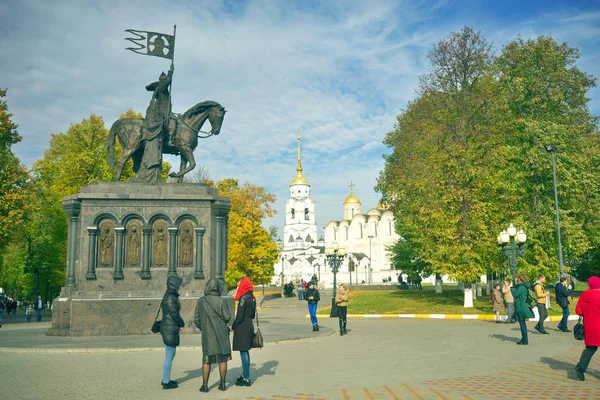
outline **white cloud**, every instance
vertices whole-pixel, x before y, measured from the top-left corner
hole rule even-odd
[[[548,13],[515,17],[520,23],[507,26],[501,18],[480,20],[474,5],[441,1],[435,3],[330,1],[326,2],[259,1],[235,2],[213,0],[196,2],[118,1],[7,2],[0,5],[0,47],[3,53],[0,64],[4,84],[9,90],[7,100],[24,141],[14,149],[23,162],[29,165],[42,156],[52,132],[63,132],[92,113],[103,116],[108,126],[129,107],[143,113],[150,98],[144,87],[169,68],[169,61],[127,52],[126,28],[171,33],[175,22],[178,26],[173,91],[173,110],[181,113],[196,103],[211,98],[229,109],[220,136],[201,140],[195,154],[198,163],[209,168],[213,179],[236,177],[265,187],[278,195],[277,208],[281,214],[265,224],[275,224],[282,229],[284,204],[296,166],[296,133],[300,127],[303,140],[303,167],[317,204],[317,221],[320,226],[342,215],[342,205],[351,179],[365,210],[375,206],[379,197],[372,190],[383,164],[381,154],[388,151],[380,142],[394,126],[396,114],[413,98],[419,75],[427,71],[427,53],[434,42],[467,24],[480,30],[499,47],[520,33],[529,36],[552,33],[573,46],[582,45],[582,69],[598,75],[597,11],[584,13],[568,7],[560,9],[560,16]],[[473,17],[447,18],[448,13],[458,10]],[[598,115],[598,90],[593,90],[592,106]],[[176,168],[179,159],[168,158]]]

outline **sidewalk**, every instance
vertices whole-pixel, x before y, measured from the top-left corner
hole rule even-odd
[[[50,353],[70,353],[156,351],[164,351],[164,346],[160,335],[102,336],[74,337],[45,336],[45,332],[50,328],[50,315],[45,313],[41,323],[34,322],[26,323],[24,313],[18,313],[14,315],[3,315],[3,326],[0,330],[0,352],[35,353],[45,352]],[[288,307],[279,307],[274,299],[275,307],[259,309],[260,325],[265,342],[272,343],[282,343],[288,341],[316,338],[333,334],[334,330],[330,328],[324,327],[318,332],[312,332],[311,325],[304,320],[303,316],[306,310],[297,304],[293,304]],[[201,333],[181,334],[181,345],[178,350],[201,350]]]
[[[348,321],[349,334],[340,338],[336,319],[318,317],[322,332],[312,333],[310,323],[304,318],[306,303],[291,299],[266,304],[261,311],[261,330],[265,336],[283,338],[283,333],[275,330],[285,329],[300,340],[281,339],[278,343],[267,340],[264,349],[251,351],[252,387],[239,387],[232,385],[241,372],[239,356],[236,351],[228,365],[227,392],[217,391],[218,375],[214,367],[209,383],[209,394],[198,393],[201,382],[201,354],[197,340],[201,335],[184,335],[173,365],[172,378],[179,381],[180,387],[169,391],[162,390],[159,382],[164,357],[161,339],[156,336],[82,338],[50,338],[64,340],[63,347],[50,347],[61,351],[43,353],[29,352],[22,354],[8,351],[1,354],[0,375],[11,385],[9,399],[40,399],[40,388],[44,388],[43,397],[48,400],[113,399],[143,400],[162,399],[346,399],[526,399],[531,398],[566,399],[600,398],[600,358],[593,358],[584,382],[577,381],[573,370],[584,344],[574,340],[572,334],[559,332],[553,323],[546,324],[549,335],[536,334],[529,323],[529,346],[515,346],[520,337],[519,328],[513,324],[498,324],[484,320],[464,320],[357,318]],[[45,337],[40,336],[44,326],[8,322],[0,331],[0,346],[6,350],[5,339],[34,350]],[[71,354],[69,349],[86,347],[105,351]],[[15,331],[28,336],[26,343],[17,342]],[[36,377],[35,385],[30,384],[31,375]]]

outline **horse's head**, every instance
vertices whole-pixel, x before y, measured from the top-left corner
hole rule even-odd
[[[219,105],[216,105],[210,109],[208,114],[208,118],[211,125],[211,133],[214,135],[218,135],[220,132],[226,111],[225,108]]]

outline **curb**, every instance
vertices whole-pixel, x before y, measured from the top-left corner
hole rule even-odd
[[[495,320],[495,315],[491,314],[482,314],[484,315],[476,314],[347,314],[347,318],[397,318],[420,319],[441,319],[464,320]],[[563,316],[549,316],[546,320],[546,322],[557,322],[561,320]],[[571,320],[578,320],[578,315],[570,315],[568,319]],[[501,321],[506,321],[507,316],[501,316]],[[532,319],[528,319],[528,321],[537,321],[537,317]],[[327,314],[317,314],[317,316],[327,316]],[[306,314],[305,317],[310,318],[310,314]]]
[[[0,353],[17,353],[21,354],[26,353],[30,353],[39,354],[44,353],[48,354],[65,353],[81,353],[85,354],[94,353],[110,353],[133,352],[160,352],[164,351],[164,347],[151,347],[129,348],[21,348],[0,347]],[[336,333],[335,329],[322,334],[294,339],[282,339],[265,342],[265,345],[277,345],[287,343],[321,338],[331,336]],[[178,346],[178,351],[202,351],[202,346]]]

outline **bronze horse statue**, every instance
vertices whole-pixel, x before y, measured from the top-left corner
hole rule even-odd
[[[179,183],[183,181],[183,176],[195,168],[196,164],[193,152],[197,146],[199,137],[204,138],[219,134],[226,111],[219,103],[212,101],[205,101],[195,105],[181,115],[174,115],[172,112],[168,130],[176,132],[175,141],[175,147],[169,146],[167,140],[163,140],[162,154],[181,155],[180,169],[178,173],[173,172],[169,176],[177,178]],[[108,138],[108,162],[111,169],[115,170],[115,139],[116,137],[123,148],[123,153],[116,163],[115,181],[120,181],[123,168],[128,159],[132,157],[134,173],[139,170],[144,150],[143,130],[144,120],[139,118],[124,118],[116,121],[111,127]],[[200,130],[207,119],[211,125],[211,132],[204,132]],[[207,136],[199,136],[198,133],[207,133]]]

